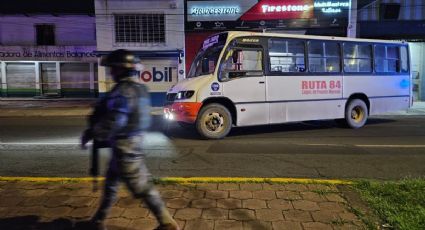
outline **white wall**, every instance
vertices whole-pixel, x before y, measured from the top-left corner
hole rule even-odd
[[[95,36],[95,17],[91,17],[87,15],[65,16],[60,15],[56,17],[52,15],[32,15],[28,16],[22,15],[8,15],[4,16],[0,16],[0,45],[7,46],[29,46],[36,45],[36,41],[35,24],[55,24],[55,40],[57,46],[72,45],[96,45]]]
[[[425,43],[409,43],[411,55],[411,61],[412,71],[414,75],[413,76],[414,78],[416,73],[419,73],[419,79],[413,79],[413,83],[419,85],[419,89],[417,93],[415,93],[415,99],[418,99],[424,101],[425,99],[425,47]]]
[[[95,0],[95,4],[97,40],[97,49],[103,51],[113,50],[119,48],[124,48],[132,50],[140,50],[142,46],[144,50],[169,50],[184,49],[184,0],[158,0],[154,1],[144,0]],[[159,13],[164,13],[165,15],[166,44],[141,46],[124,47],[121,45],[114,44],[114,25],[113,14],[127,14]],[[170,7],[170,4],[174,4],[177,7],[174,9]]]

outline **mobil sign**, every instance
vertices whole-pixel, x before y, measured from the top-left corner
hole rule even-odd
[[[173,85],[177,83],[177,77],[178,79],[177,70],[177,62],[174,60],[142,60],[141,62],[143,65],[143,70],[139,71],[139,77],[140,81],[148,85],[150,90],[154,92],[159,92],[166,91]]]

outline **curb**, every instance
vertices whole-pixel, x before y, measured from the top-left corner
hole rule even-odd
[[[190,177],[186,178],[182,177],[164,177],[153,179],[158,183],[173,183],[180,184],[203,183],[266,183],[285,184],[289,183],[306,184],[323,184],[342,185],[346,185],[353,184],[353,182],[348,180],[328,179],[320,179],[298,178],[255,178],[233,177]],[[73,178],[65,177],[0,177],[0,181],[11,182],[15,181],[20,182],[88,182],[93,181],[94,178],[90,177]],[[98,177],[98,181],[102,181],[106,178],[102,177]]]

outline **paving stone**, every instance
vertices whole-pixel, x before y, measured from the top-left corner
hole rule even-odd
[[[219,220],[215,221],[215,230],[243,230],[243,227],[242,222],[238,221],[228,220]]]
[[[270,190],[274,191],[285,190],[285,185],[279,184],[263,184],[263,190]]]
[[[190,220],[186,221],[185,227],[184,230],[201,230],[199,229],[206,230],[213,230],[214,228],[214,220],[207,220],[201,219],[197,219],[195,220]]]
[[[44,195],[46,195],[50,197],[65,196],[75,195],[72,191],[65,189],[59,188],[61,189],[57,189],[53,190],[49,189],[49,191]]]
[[[301,223],[297,222],[287,221],[275,221],[273,222],[272,223],[273,229],[278,230],[302,230],[302,228]]]
[[[70,197],[66,202],[65,204],[70,206],[73,207],[87,207],[92,206],[95,202],[97,198],[89,197]]]
[[[284,220],[284,218],[281,210],[265,209],[261,209],[255,211],[257,219],[259,220],[266,221],[275,221]]]
[[[76,208],[68,215],[72,218],[88,218],[92,217],[95,213],[96,212],[96,208],[92,207],[84,207],[80,208]]]
[[[240,184],[240,189],[246,191],[256,191],[261,190],[263,189],[262,184],[257,184],[251,183],[253,184]]]
[[[32,197],[24,198],[26,199],[21,202],[20,201],[19,206],[24,206],[22,207],[29,206],[43,206],[48,199],[48,197],[44,196],[40,196],[38,197]]]
[[[116,206],[117,206],[121,208],[133,208],[140,207],[141,201],[142,200],[131,198],[133,197],[123,197],[125,198],[121,198],[117,201]]]
[[[221,184],[218,184],[218,190],[240,190],[239,184],[235,183],[225,183]]]
[[[243,221],[243,229],[246,230],[273,230],[271,222],[262,221],[256,220],[252,220],[254,221]]]
[[[254,209],[260,209],[267,208],[266,201],[257,199],[250,199],[246,200],[243,200],[242,202],[242,206],[243,208]]]
[[[184,198],[193,199],[200,199],[205,197],[205,191],[199,190],[190,190],[185,192],[184,191],[183,196]]]
[[[165,191],[160,191],[161,197],[164,198],[178,198],[182,197],[183,193],[183,191],[177,190],[163,190]]]
[[[345,208],[342,203],[332,202],[319,202],[318,204],[321,210],[330,210],[334,212],[344,212],[345,210]]]
[[[44,214],[47,210],[48,209],[42,206],[32,206],[30,207],[23,207],[19,209],[20,210],[16,212],[13,214],[18,214],[20,216],[34,215],[39,216],[44,216]]]
[[[45,213],[44,211],[43,216],[55,218],[66,217],[64,216],[69,216],[70,214],[73,210],[73,208],[69,207],[65,207],[64,206],[60,207],[46,208]]]
[[[251,191],[229,191],[229,196],[230,198],[243,199],[252,199],[253,197],[253,195]]]
[[[65,206],[68,201],[71,197],[68,195],[63,195],[59,196],[53,196],[48,199],[44,205],[47,207],[54,207]]]
[[[333,230],[333,229],[331,225],[318,222],[308,222],[306,223],[302,223],[302,225],[304,228],[304,230]]]
[[[336,230],[362,230],[367,228],[363,226],[357,226],[353,224],[347,223],[345,223],[341,225],[332,225],[333,229]]]
[[[281,199],[274,199],[276,200],[271,200],[267,201],[267,204],[268,208],[282,210],[288,210],[293,209],[293,205],[292,205],[291,201],[289,201]]]
[[[184,220],[191,220],[195,219],[200,218],[202,213],[202,209],[192,208],[185,208],[187,209],[183,209],[177,210],[174,216],[174,218]]]
[[[12,207],[17,206],[20,202],[24,201],[24,199],[23,197],[15,196],[1,196],[0,199],[0,207]]]
[[[313,220],[309,212],[308,211],[296,210],[289,210],[287,211],[283,211],[283,214],[285,218],[285,220],[289,221],[300,222],[306,222],[313,221]]]
[[[308,191],[308,189],[306,185],[302,184],[285,184],[285,190],[290,191],[297,191],[299,192],[304,191]]]
[[[334,202],[347,203],[345,202],[347,201],[338,194],[336,193],[329,193],[331,194],[326,194],[325,197],[329,200],[327,201]]]
[[[293,191],[276,191],[276,194],[277,198],[281,199],[290,200],[298,200],[302,199],[302,198],[299,192]]]
[[[175,209],[167,208],[167,209],[171,216],[175,216],[173,215],[175,214],[177,210]],[[155,215],[150,211],[149,212],[149,213],[147,217],[147,218],[152,219],[156,219]]]
[[[342,221],[351,222],[357,221],[360,219],[354,214],[349,212],[345,212],[343,213],[339,213],[339,217],[340,217]]]
[[[197,183],[196,189],[199,190],[217,190],[218,188],[218,184],[214,183],[199,183],[198,185]]]
[[[313,211],[320,210],[320,208],[316,202],[309,201],[303,200],[299,200],[295,201],[292,201],[292,202],[294,209],[297,209],[307,211]]]
[[[170,199],[166,201],[166,203],[167,207],[177,209],[185,208],[189,206],[190,201],[189,199],[181,198],[173,198],[175,199]]]
[[[111,209],[109,215],[108,213],[108,218],[117,218],[121,216],[125,209],[124,208],[116,207],[118,206],[113,206]]]
[[[209,208],[211,209],[207,209],[203,210],[202,214],[202,218],[205,219],[217,220],[222,219],[228,219],[228,212],[230,212],[226,209],[216,208]]]
[[[310,191],[314,191],[314,190],[318,191],[331,192],[339,192],[339,190],[335,187],[337,186],[331,185],[315,184],[308,184],[307,186]]]
[[[253,197],[254,199],[271,200],[276,199],[276,192],[274,191],[269,191],[265,190],[263,191],[253,191]]]
[[[121,229],[119,230],[127,229],[131,222],[131,220],[123,218],[108,218],[110,219],[106,219],[105,222],[106,225],[108,230],[112,230],[117,229],[115,230]]]
[[[256,219],[255,214],[256,213],[252,210],[246,209],[237,209],[233,210],[229,210],[229,219],[234,220],[254,220]]]
[[[213,208],[217,207],[216,200],[212,199],[200,199],[198,200],[193,200],[191,204],[191,207],[196,208]]]
[[[135,208],[129,208],[125,209],[121,216],[125,218],[132,219],[147,217],[149,213],[149,210],[145,208],[139,207]]]
[[[233,209],[242,208],[242,201],[238,199],[228,198],[226,199],[221,199],[217,200],[217,206],[218,208]]]
[[[26,196],[34,197],[46,195],[45,194],[49,191],[45,189],[25,189],[24,191],[23,189],[23,194],[21,195]]]
[[[329,210],[323,210],[319,211],[311,212],[311,214],[313,218],[313,220],[317,222],[330,223],[334,221],[339,221],[340,219],[338,213],[332,212]]]
[[[206,198],[215,199],[221,199],[228,198],[229,196],[229,192],[227,191],[213,190],[211,191],[206,191],[206,195],[205,196]]]
[[[314,192],[300,192],[300,194],[303,200],[311,201],[316,202],[326,202],[327,200],[325,196]]]

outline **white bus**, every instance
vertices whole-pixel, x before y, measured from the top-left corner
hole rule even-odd
[[[167,104],[164,108],[165,117],[170,120],[174,120],[183,125],[193,124],[202,137],[216,139],[225,137],[233,126],[247,126],[324,119],[332,119],[351,128],[360,128],[366,123],[368,116],[390,111],[409,109],[412,103],[408,44],[404,42],[392,42],[381,40],[375,40],[268,33],[240,32],[225,32],[211,36],[204,41],[203,45],[194,60],[186,79],[177,83],[167,93]]]

